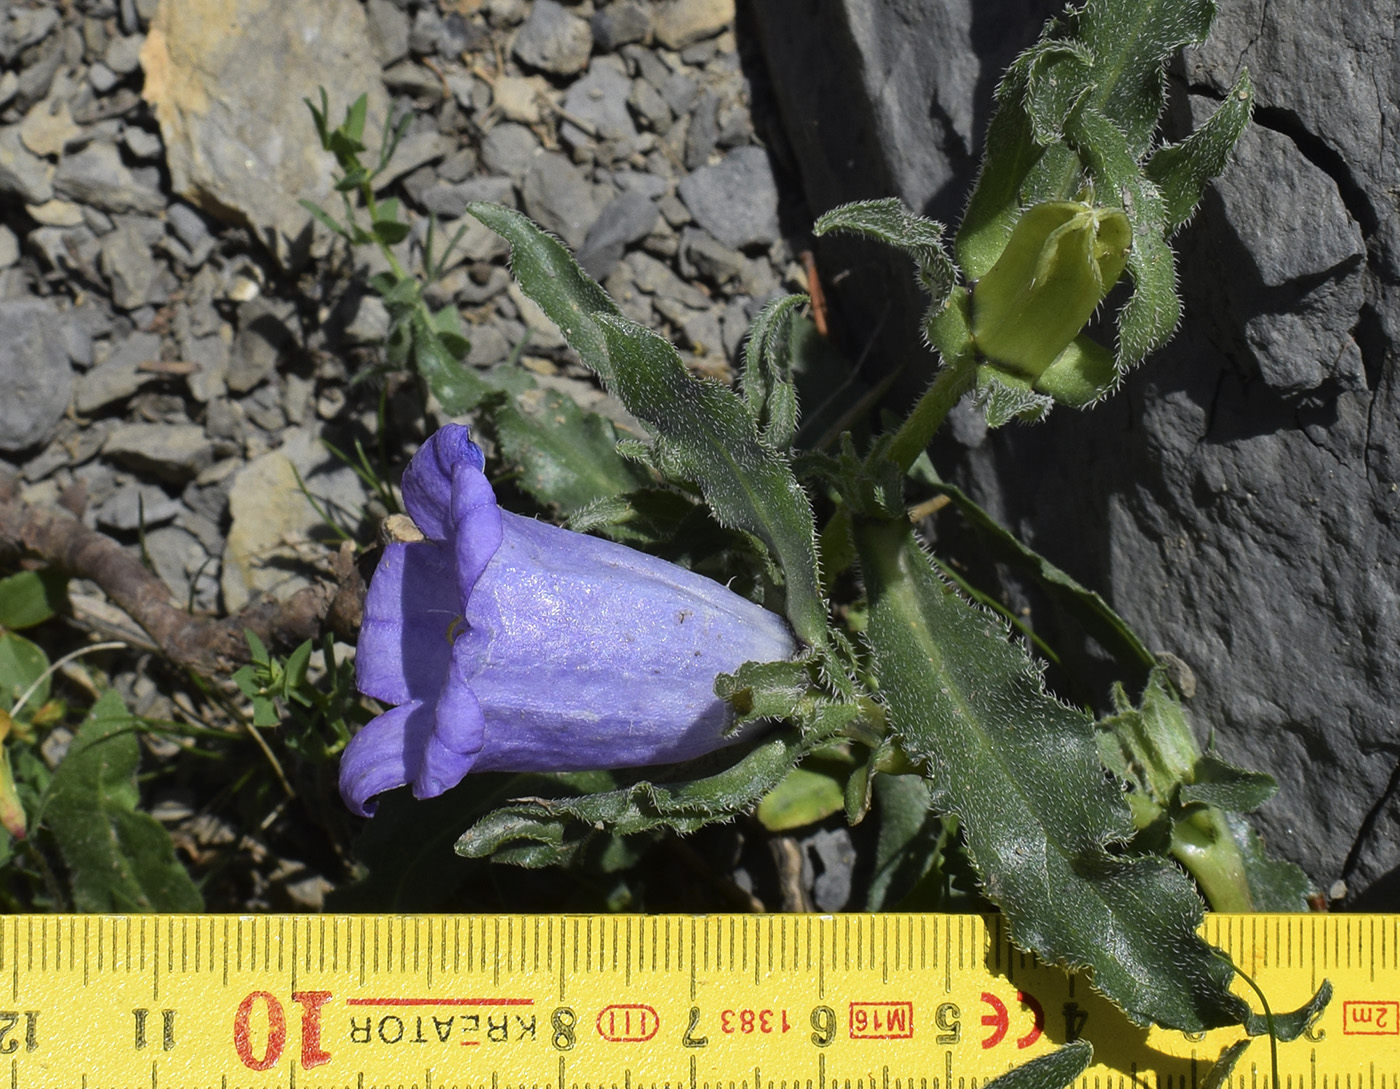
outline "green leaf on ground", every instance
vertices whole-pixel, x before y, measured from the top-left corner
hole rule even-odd
[[[45,569],[45,571],[24,571],[0,580],[0,628],[18,630],[35,626],[47,620],[67,607],[67,577]]]
[[[81,912],[199,912],[203,898],[176,857],[169,834],[157,820],[140,810],[136,776],[141,750],[132,726],[134,721],[115,692],[108,692],[94,705],[87,719],[79,728],[42,801],[38,818],[51,830],[69,873],[74,908]]]

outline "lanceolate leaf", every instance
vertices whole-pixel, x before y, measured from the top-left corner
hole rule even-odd
[[[70,875],[75,909],[82,912],[190,912],[202,909],[202,898],[176,857],[169,835],[157,821],[137,808],[139,800],[136,777],[141,752],[128,715],[119,695],[110,691],[98,701],[72,741],[41,804],[40,818],[52,831]]]
[[[629,836],[667,827],[683,833],[694,831],[710,823],[732,819],[733,814],[753,806],[823,739],[810,735],[804,737],[794,730],[779,731],[719,774],[689,781],[661,784],[644,781],[619,790],[570,798],[528,799],[492,811],[458,839],[457,853],[471,857],[495,856],[530,868],[561,864],[573,856],[595,829],[605,828],[614,835]]]
[[[1093,1061],[1093,1046],[1086,1040],[1078,1040],[1067,1044],[1056,1051],[1032,1060],[985,1084],[984,1089],[1063,1089],[1073,1083]]]
[[[1254,92],[1247,70],[1240,77],[1224,101],[1209,120],[1182,142],[1165,146],[1157,150],[1146,163],[1146,174],[1161,189],[1166,205],[1168,232],[1174,232],[1190,219],[1199,203],[1206,183],[1222,171],[1231,150],[1248,124],[1252,110]]]
[[[1117,791],[1102,775],[1090,719],[1045,693],[1038,672],[1020,647],[1007,641],[1005,624],[966,603],[942,582],[906,524],[869,521],[856,526],[857,545],[870,600],[868,637],[895,733],[907,753],[924,766],[938,810],[958,815],[985,893],[1007,916],[1017,942],[1046,960],[1072,968],[1090,967],[1096,987],[1139,1023],[1151,1021],[1189,1031],[1241,1022],[1248,1010],[1228,992],[1233,973],[1196,933],[1203,906],[1185,876],[1165,859],[1115,856],[1105,848],[1133,834],[1128,812]]]
[[[813,233],[818,237],[834,231],[860,234],[896,247],[907,253],[915,262],[920,284],[931,297],[933,308],[941,308],[956,280],[956,271],[943,245],[943,224],[910,212],[897,197],[841,205],[822,215],[813,226]]]
[[[700,486],[720,524],[751,533],[763,541],[777,558],[786,581],[787,615],[798,635],[811,646],[827,645],[826,607],[818,576],[815,530],[811,508],[784,457],[758,437],[755,421],[737,395],[716,383],[702,381],[687,372],[672,344],[648,330],[623,318],[601,288],[584,274],[564,247],[519,213],[494,205],[474,203],[467,210],[511,242],[513,270],[525,293],[542,307],[580,357],[655,436],[653,458],[659,469]]]

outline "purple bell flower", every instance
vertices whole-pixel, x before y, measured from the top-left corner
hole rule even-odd
[[[339,788],[349,808],[362,815],[373,814],[373,795],[410,783],[417,798],[436,797],[472,771],[569,771],[669,763],[693,758],[738,740],[725,734],[733,712],[712,690],[716,677],[747,662],[790,659],[799,648],[785,621],[709,579],[623,546],[501,511],[483,471],[484,457],[465,426],[445,425],[412,458],[403,480],[404,503],[426,540],[388,544],[369,587],[357,654],[359,690],[392,706],[353,737],[342,757]]]

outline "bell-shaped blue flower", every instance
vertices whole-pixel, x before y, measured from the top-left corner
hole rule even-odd
[[[374,795],[408,783],[420,799],[444,793],[472,770],[559,771],[640,766],[691,759],[730,743],[731,708],[712,691],[716,677],[747,662],[790,659],[799,649],[785,621],[711,580],[623,546],[501,511],[483,471],[484,457],[464,426],[449,425],[436,432],[411,460],[402,487],[406,508],[426,539],[388,544],[368,590],[356,661],[359,689],[392,707],[369,723],[346,747],[340,770],[340,792],[351,810],[371,815]]]

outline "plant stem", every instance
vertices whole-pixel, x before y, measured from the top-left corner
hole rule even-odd
[[[977,365],[975,355],[968,353],[955,356],[942,367],[934,381],[896,433],[889,450],[889,458],[906,472],[926,448],[951,409],[974,385]]]

